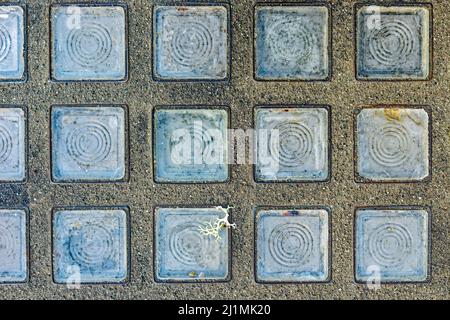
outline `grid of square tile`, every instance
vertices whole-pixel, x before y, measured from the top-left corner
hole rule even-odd
[[[386,283],[431,281],[431,215],[429,190],[438,188],[432,174],[432,99],[420,100],[424,87],[432,77],[432,4],[371,6],[351,3],[354,32],[353,73],[342,76],[342,55],[332,47],[351,46],[351,40],[333,36],[335,10],[342,16],[338,3],[291,3],[245,1],[241,4],[201,2],[180,7],[166,1],[152,1],[147,12],[135,12],[142,4],[139,0],[113,5],[102,2],[79,6],[49,2],[49,69],[50,85],[62,92],[62,99],[53,94],[49,108],[48,134],[28,132],[27,123],[43,119],[41,111],[29,112],[34,106],[0,106],[0,181],[4,186],[19,182],[18,189],[30,187],[30,198],[42,186],[50,193],[37,208],[40,215],[53,204],[52,238],[53,280],[59,284],[98,284],[140,281],[133,275],[133,264],[139,264],[138,274],[159,282],[232,282],[249,276],[247,269],[230,274],[247,259],[254,225],[254,268],[251,281],[244,281],[245,285],[272,283],[320,283],[332,280],[332,268],[337,257],[343,266],[341,252],[349,250],[354,254],[354,268],[338,272],[337,283],[345,288],[354,281],[366,283],[378,275]],[[15,21],[0,20],[0,82],[25,81],[17,86],[39,87],[41,81],[28,78],[28,69],[44,77],[27,59],[27,15],[38,7],[0,5],[0,9]],[[229,151],[228,128],[249,128],[277,131],[276,135],[249,137],[258,161],[250,168],[229,166],[235,155]],[[2,269],[9,259],[0,244],[0,283],[28,282],[27,224],[7,228],[21,238],[18,256],[26,266],[18,276]],[[418,90],[413,99],[391,99],[380,91],[380,99],[373,99],[369,81],[409,81]],[[331,218],[336,210],[338,215],[354,213],[354,247],[348,241],[337,245],[338,255],[333,255]],[[228,204],[238,207],[230,211],[243,230],[222,230],[219,242],[198,232],[205,226],[223,218]],[[153,222],[153,229],[146,229],[148,244],[136,244],[141,260],[130,256],[130,232],[142,234],[127,216],[138,217],[141,210],[147,213],[140,226]],[[342,98],[354,109],[341,111],[332,95],[341,96],[339,80],[361,90],[368,89],[357,102]],[[347,192],[357,192],[354,185],[382,195],[377,188],[393,188],[393,194],[405,196],[400,201],[392,196],[378,203],[365,194],[349,198]],[[141,17],[152,18],[144,39],[131,31]],[[352,136],[338,137],[336,123],[342,113],[347,126],[353,124]],[[247,13],[254,13],[247,23],[233,16],[235,6],[241,10],[251,2]],[[352,173],[338,156],[353,152]],[[36,155],[36,148],[44,146],[50,140],[49,157]],[[252,55],[241,55],[243,41],[251,39]],[[3,211],[14,211],[9,201],[0,201]],[[75,261],[78,256],[95,259],[88,265]],[[131,206],[130,211],[111,207],[121,203]],[[74,193],[72,200],[60,194],[67,190]],[[230,241],[236,237],[246,252]],[[142,73],[138,60],[147,59]],[[398,188],[409,182],[405,194]],[[28,200],[15,203],[28,208]],[[285,95],[293,89],[306,92]],[[120,90],[130,91],[130,101]],[[43,159],[47,169],[35,163]],[[33,162],[28,167],[29,148]],[[56,205],[74,205],[58,210]],[[142,105],[151,106],[144,115]],[[442,201],[435,202],[442,213]],[[346,219],[347,233],[352,231]],[[275,157],[276,169],[270,164]],[[36,268],[46,269],[42,262]],[[117,223],[108,220],[117,216]]]

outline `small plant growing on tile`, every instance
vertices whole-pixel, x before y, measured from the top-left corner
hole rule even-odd
[[[219,206],[215,209],[222,210],[225,214],[226,215],[222,218],[218,218],[205,224],[205,226],[200,226],[199,229],[200,233],[206,237],[211,236],[215,238],[215,240],[219,242],[221,239],[220,231],[224,229],[229,229],[233,228],[234,229],[236,228],[236,224],[233,223],[233,224],[229,222],[229,210],[233,208],[230,205],[226,208]]]

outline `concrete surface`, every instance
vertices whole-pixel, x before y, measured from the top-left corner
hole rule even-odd
[[[203,299],[377,299],[382,298],[449,299],[449,246],[449,195],[450,117],[449,113],[450,99],[450,13],[447,0],[433,0],[433,79],[426,82],[373,82],[356,80],[354,66],[354,1],[332,1],[332,77],[330,82],[256,82],[253,76],[253,7],[256,1],[246,0],[231,1],[232,48],[231,83],[161,83],[151,80],[152,62],[151,46],[152,4],[166,4],[170,1],[129,0],[129,80],[123,83],[53,83],[49,81],[49,4],[59,2],[46,0],[28,0],[29,80],[23,84],[0,84],[0,103],[27,105],[29,118],[29,181],[25,184],[0,184],[0,206],[5,207],[27,206],[30,210],[30,278],[28,284],[0,286],[0,299],[91,299],[95,298],[116,299]],[[151,111],[157,105],[228,105],[231,109],[231,124],[233,128],[253,128],[253,109],[256,105],[275,104],[318,104],[331,106],[332,160],[331,182],[326,183],[259,184],[254,182],[252,165],[232,166],[231,182],[210,185],[194,184],[185,185],[155,184],[153,180],[151,133]],[[91,103],[128,104],[130,119],[130,181],[126,183],[84,184],[57,184],[51,182],[50,148],[50,105]],[[54,206],[105,206],[129,205],[131,212],[131,276],[129,284],[84,286],[79,290],[72,290],[52,282],[51,213]],[[153,210],[155,206],[174,204],[194,206],[234,205],[233,219],[239,227],[232,234],[232,280],[226,283],[194,284],[163,284],[154,282],[153,253]],[[353,261],[353,228],[355,207],[364,206],[387,206],[392,205],[431,206],[432,273],[430,282],[421,284],[389,284],[376,291],[369,290],[364,284],[355,284]],[[432,180],[427,182],[395,184],[356,183],[354,173],[354,110],[362,106],[379,104],[417,104],[430,106],[432,113]],[[259,206],[326,205],[331,208],[332,239],[331,284],[288,284],[266,285],[256,283],[254,273],[254,207]]]

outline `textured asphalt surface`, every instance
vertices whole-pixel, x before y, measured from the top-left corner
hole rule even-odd
[[[49,75],[49,5],[60,1],[28,0],[29,80],[24,84],[0,84],[0,103],[26,105],[29,112],[29,178],[26,184],[0,184],[0,207],[28,206],[30,211],[30,279],[28,284],[0,286],[0,299],[95,299],[303,299],[449,299],[450,255],[449,219],[450,89],[450,13],[448,0],[429,1],[433,4],[433,79],[429,81],[407,82],[364,82],[355,80],[354,63],[354,1],[332,1],[333,76],[329,82],[256,82],[253,77],[253,8],[255,0],[231,0],[232,20],[232,75],[230,83],[158,83],[151,79],[151,43],[152,7],[154,3],[174,3],[170,1],[125,0],[129,6],[129,80],[123,83],[50,83]],[[253,127],[253,107],[265,104],[323,104],[332,106],[332,177],[329,183],[255,184],[251,165],[232,166],[231,181],[223,184],[193,185],[154,184],[153,179],[151,134],[151,111],[157,105],[225,105],[231,107],[231,127],[244,129]],[[97,104],[127,104],[130,118],[130,182],[114,184],[54,184],[50,180],[49,120],[50,106],[57,104]],[[71,290],[52,282],[51,211],[55,206],[105,206],[129,205],[131,212],[131,276],[129,284],[84,286],[79,290]],[[227,283],[189,284],[156,284],[153,275],[153,210],[155,205],[195,205],[229,204],[234,206],[233,219],[239,228],[233,232],[232,253],[232,280]],[[353,221],[355,208],[359,206],[386,206],[407,205],[430,206],[432,210],[432,273],[430,282],[421,284],[389,284],[376,291],[369,290],[365,285],[355,283],[353,268]],[[430,106],[432,113],[432,180],[424,183],[357,184],[354,179],[353,128],[354,110],[362,106],[378,104],[409,104]],[[254,207],[259,206],[285,206],[326,205],[332,209],[332,282],[324,284],[302,284],[268,285],[256,284],[254,274]]]

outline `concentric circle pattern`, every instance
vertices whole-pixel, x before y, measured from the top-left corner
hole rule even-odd
[[[10,157],[13,147],[13,140],[10,133],[8,129],[2,125],[0,125],[0,164],[4,162]]]
[[[110,259],[114,254],[114,239],[110,230],[99,224],[89,224],[73,231],[70,237],[69,250],[71,256],[75,262],[81,266],[92,267],[101,265]]]
[[[211,239],[202,235],[199,231],[200,223],[194,222],[187,222],[174,227],[170,234],[169,239],[170,252],[177,261],[188,266],[194,266],[201,265],[208,256],[211,249]]]
[[[412,238],[410,233],[403,225],[392,223],[385,223],[376,228],[369,234],[368,243],[368,252],[375,262],[384,267],[394,267],[402,264],[410,253],[412,248]]]
[[[308,27],[303,20],[299,20],[288,19],[288,20],[279,22],[273,25],[268,32],[268,42],[273,58],[279,60],[285,60],[302,64],[308,61],[312,54],[316,40],[312,31]]]
[[[91,121],[89,122],[83,123],[73,128],[67,136],[66,143],[68,154],[78,163],[86,166],[95,164],[107,158],[111,152],[112,146],[112,140],[111,135],[107,127],[98,122]]]
[[[404,63],[412,53],[415,46],[415,40],[413,33],[408,25],[401,21],[380,21],[380,27],[372,29],[370,33],[368,42],[371,55],[381,64],[391,66]]]
[[[170,53],[173,60],[178,64],[187,67],[191,67],[205,63],[210,57],[213,51],[215,45],[213,36],[208,26],[200,22],[189,21],[191,22],[182,23],[175,29],[171,44],[171,48]]]
[[[71,30],[67,38],[67,48],[69,56],[74,62],[83,67],[93,67],[106,61],[112,52],[113,46],[112,38],[108,29],[103,25],[96,23],[90,23],[81,26],[80,28],[75,28]]]
[[[369,138],[369,153],[372,159],[380,165],[387,167],[393,167],[401,165],[410,158],[412,147],[412,137],[405,127],[398,123],[388,123],[373,132]]]
[[[273,130],[277,130],[278,134],[271,134],[269,141],[269,151],[273,159],[278,162],[281,166],[290,167],[295,167],[305,162],[311,154],[313,149],[313,135],[310,129],[306,125],[293,121],[283,121],[274,126]]]
[[[308,227],[297,223],[286,223],[275,227],[272,231],[269,238],[269,251],[274,260],[279,264],[286,267],[296,267],[301,265],[309,259],[313,251],[314,240],[311,232]]]
[[[3,261],[7,261],[8,258],[13,256],[15,252],[15,248],[17,247],[17,240],[7,226],[1,225],[0,223],[0,263],[3,259]]]
[[[11,50],[11,37],[8,31],[4,26],[0,25],[0,62],[1,62],[6,59],[6,58]]]

